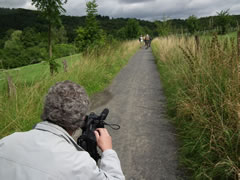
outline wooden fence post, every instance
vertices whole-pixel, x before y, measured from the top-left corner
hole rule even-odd
[[[197,35],[195,35],[196,49],[196,53],[198,53],[200,49],[200,43],[199,36]]]
[[[14,96],[16,96],[16,87],[13,82],[11,76],[7,74],[8,89],[8,97],[10,98]]]
[[[68,69],[67,62],[66,60],[65,60],[62,61],[64,68],[64,72],[67,72],[67,67]]]

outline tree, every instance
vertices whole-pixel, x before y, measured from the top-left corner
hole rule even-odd
[[[60,44],[58,43],[62,44],[66,44],[68,41],[67,35],[67,31],[65,29],[63,25],[58,28],[53,28],[52,35],[53,41],[54,43],[52,44]]]
[[[77,31],[76,29],[77,37],[75,39],[75,44],[77,48],[81,51],[85,50],[87,47],[89,43],[89,41],[88,43],[86,36],[87,38],[87,32],[86,34],[85,28],[81,27],[78,27]]]
[[[8,39],[5,42],[3,51],[1,52],[1,56],[2,64],[3,68],[13,68],[31,64],[40,62],[41,60],[46,59],[47,55],[46,46],[43,47],[39,45],[41,42],[40,34],[36,33],[35,32],[32,28],[27,28],[23,31],[17,30],[13,31],[11,35],[7,35]]]
[[[97,14],[97,6],[96,0],[93,0],[86,3],[87,8],[86,10],[87,14],[86,21],[86,26],[84,27],[80,27],[76,30],[77,36],[75,39],[75,43],[77,47],[78,47],[80,51],[85,51],[86,49],[93,48],[97,46],[101,46],[104,44],[105,40],[105,35],[102,29],[101,30],[98,22],[96,18]]]
[[[219,12],[217,12],[217,26],[221,27],[220,28],[220,34],[226,34],[228,28],[232,20],[232,18],[229,13],[229,11],[230,9],[226,10],[223,10]]]
[[[43,15],[46,19],[48,22],[48,41],[49,53],[49,57],[50,71],[52,75],[55,69],[56,71],[56,67],[54,67],[56,64],[52,58],[52,27],[55,26],[60,25],[61,23],[60,14],[66,11],[65,10],[63,7],[63,5],[67,3],[67,0],[32,0],[32,5],[35,5],[37,9],[41,11]]]
[[[4,68],[9,68],[16,67],[20,66],[22,62],[19,60],[19,56],[20,56],[23,49],[23,45],[21,41],[22,31],[18,30],[14,30],[9,37],[9,39],[5,41],[4,46],[4,48],[1,54],[2,62],[1,62]]]
[[[9,40],[6,41],[4,45],[4,49],[11,49],[17,51],[15,50],[20,50],[22,47],[21,37],[22,35],[22,31],[18,30],[14,31],[13,31],[11,35]]]
[[[197,17],[193,15],[192,15],[188,17],[187,21],[187,25],[189,33],[193,35],[194,34],[199,30],[199,26]]]
[[[132,39],[136,38],[140,35],[141,31],[140,33],[140,27],[139,22],[135,19],[129,19],[127,22],[127,24],[125,28],[126,28],[126,36],[128,39]]]
[[[21,40],[23,44],[24,48],[33,47],[33,46],[37,46],[42,40],[40,33],[35,31],[35,29],[30,27],[28,27],[24,29],[21,37]]]
[[[125,27],[120,28],[117,32],[117,36],[116,34],[117,38],[117,39],[122,40],[123,40],[127,39],[126,34],[125,30],[126,31]]]
[[[170,21],[166,20],[169,19],[165,16],[164,15],[161,22],[157,21],[155,21],[155,24],[157,28],[157,31],[159,36],[168,36],[171,30],[171,26]]]

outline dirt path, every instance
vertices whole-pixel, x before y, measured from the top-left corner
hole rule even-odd
[[[92,111],[98,112],[99,114],[104,107],[110,108],[110,112],[106,122],[121,124],[121,129],[117,131],[112,130],[108,127],[113,139],[113,147],[117,152],[121,161],[122,167],[127,180],[160,180],[164,179],[169,180],[179,179],[181,173],[178,169],[177,156],[177,145],[175,140],[174,129],[166,118],[165,111],[165,99],[160,79],[151,49],[141,49],[135,54],[126,67],[122,69],[109,88],[102,93],[96,95],[93,99]]]

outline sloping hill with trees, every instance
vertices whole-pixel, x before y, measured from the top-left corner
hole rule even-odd
[[[0,69],[4,69],[13,68],[36,63],[48,59],[50,53],[48,33],[49,24],[40,11],[36,11],[24,9],[14,9],[0,8],[0,22],[1,26],[0,31]],[[94,14],[95,19],[104,38],[103,45],[107,42],[110,43],[117,40],[124,40],[137,39],[142,34],[148,34],[153,37],[160,36],[167,36],[171,34],[207,34],[215,32],[222,34],[236,30],[240,22],[240,15],[231,16],[228,10],[216,13],[217,16],[198,18],[193,15],[186,19],[169,19],[165,17],[161,20],[153,22],[136,19],[122,18],[112,18],[105,16]],[[79,35],[82,33],[81,28],[83,29],[87,27],[87,16],[80,17],[61,15],[60,17],[61,23],[52,28],[51,32],[52,54],[52,58],[58,58],[81,52],[84,50],[84,46],[78,47]]]

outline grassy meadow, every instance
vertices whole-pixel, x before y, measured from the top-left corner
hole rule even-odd
[[[3,87],[3,84],[6,79],[6,74],[10,75],[15,83],[31,83],[36,82],[46,77],[49,77],[50,75],[49,65],[47,61],[42,61],[41,63],[35,64],[30,65],[17,68],[9,70],[4,70],[0,71],[0,87]],[[81,59],[83,55],[79,54],[75,54],[68,57],[65,57],[57,59],[56,62],[60,65],[59,70],[61,72],[63,72],[63,65],[62,61],[66,59],[67,61],[68,66],[72,67],[71,66],[77,61]]]
[[[60,72],[51,77],[49,71],[49,67],[46,63],[42,63],[20,68],[17,70],[13,69],[6,72],[1,72],[0,91],[0,115],[1,119],[0,124],[0,138],[10,134],[16,131],[25,131],[31,129],[36,123],[40,121],[44,96],[52,85],[59,81],[68,80],[78,83],[84,87],[89,95],[90,96],[97,92],[101,91],[109,85],[114,77],[124,65],[126,65],[131,56],[139,49],[139,45],[138,41],[127,41],[129,42],[119,43],[104,47],[101,52],[88,54],[83,56],[81,55],[75,55],[56,60],[60,63],[63,59],[68,61],[68,72],[64,72],[62,67],[60,68]],[[6,73],[11,74],[16,90],[16,95],[8,98],[8,91],[6,77],[5,79]]]
[[[237,49],[237,33],[233,33],[225,36],[200,36],[198,48],[194,37],[181,37],[171,36],[167,38],[161,38],[155,39],[152,43],[152,47],[161,76],[167,98],[168,108],[168,115],[170,116],[177,128],[180,145],[180,162],[189,174],[192,179],[236,179],[240,178],[240,68],[239,64],[240,60]]]

